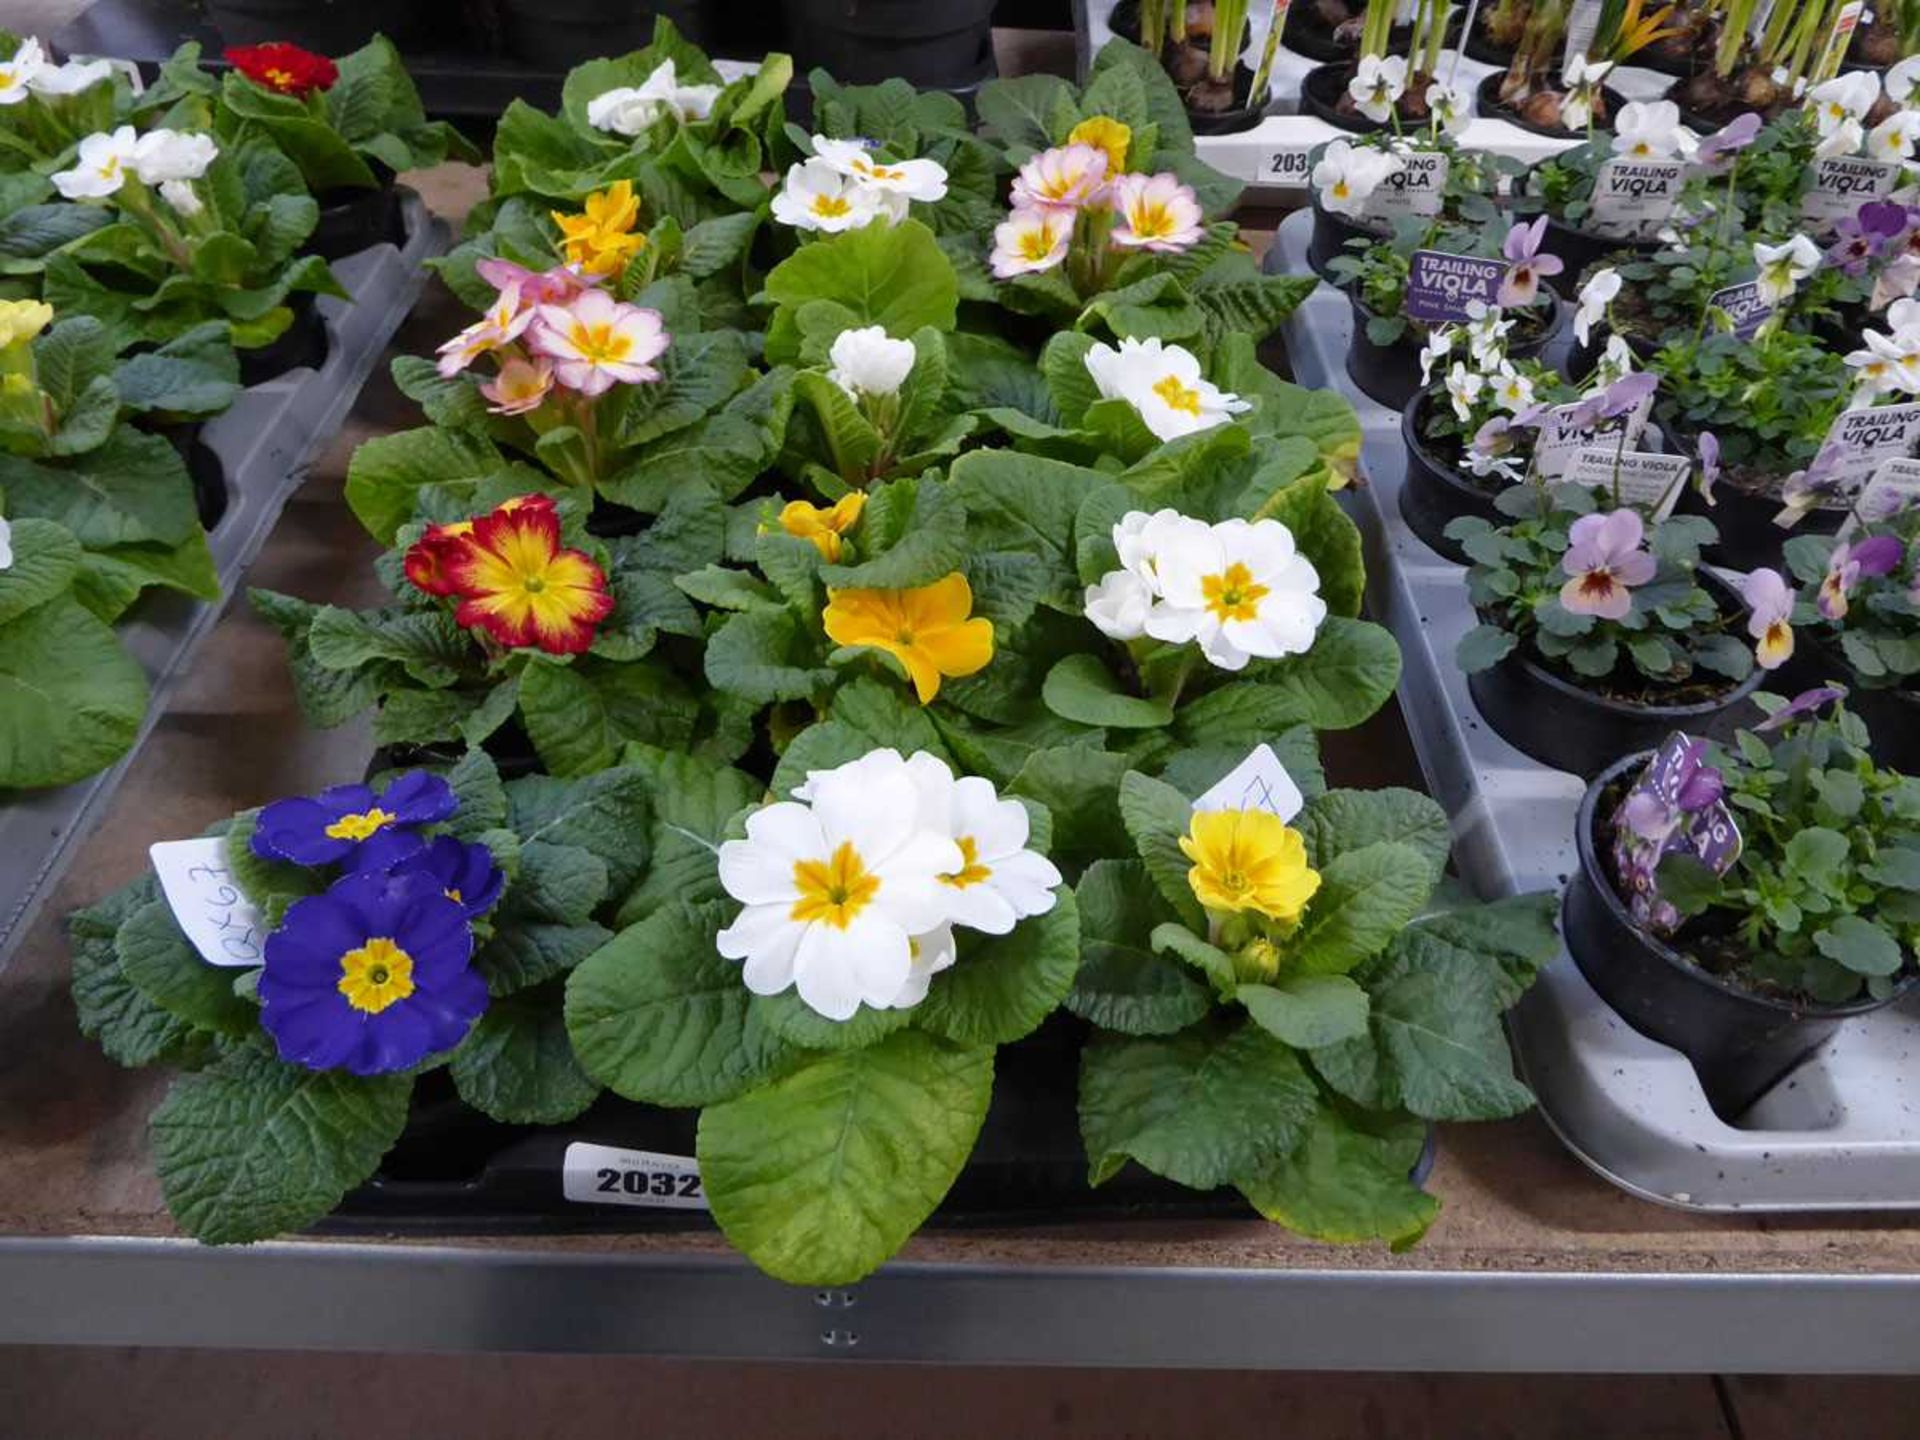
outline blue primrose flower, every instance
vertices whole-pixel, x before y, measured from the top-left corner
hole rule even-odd
[[[485,844],[465,843],[449,835],[434,837],[424,848],[401,860],[390,872],[396,876],[420,874],[431,878],[446,896],[459,905],[470,920],[480,918],[498,902],[507,878],[496,862],[492,851]]]
[[[444,778],[427,771],[409,771],[398,776],[378,795],[366,785],[336,786],[315,796],[287,799],[268,805],[260,813],[252,839],[253,852],[261,858],[311,866],[341,863],[353,871],[385,870],[427,846],[417,827],[449,819],[458,809],[458,799]]]
[[[362,1076],[402,1070],[458,1044],[488,1005],[486,981],[472,967],[473,935],[462,905],[449,898],[434,878],[420,874],[398,876],[360,872],[337,881],[324,894],[296,901],[267,942],[259,986],[263,1026],[274,1037],[281,1059],[315,1070],[343,1069]]]

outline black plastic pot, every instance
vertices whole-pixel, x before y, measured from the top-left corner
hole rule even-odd
[[[1311,195],[1313,223],[1307,255],[1310,266],[1322,279],[1332,283],[1338,283],[1329,267],[1332,260],[1349,253],[1346,242],[1356,239],[1375,241],[1387,238],[1386,232],[1374,228],[1365,222],[1327,210],[1321,204],[1317,190],[1312,190]]]
[[[502,778],[509,780],[541,772],[542,766],[530,739],[516,714],[484,741],[481,747],[494,761]],[[368,764],[367,775],[371,776],[388,770],[424,766],[449,766],[458,762],[468,748],[459,742],[434,742],[423,744],[404,743],[382,746],[375,751]]]
[[[536,68],[565,71],[589,59],[621,56],[650,44],[656,16],[664,15],[691,40],[700,43],[700,7],[681,0],[498,0],[505,42],[514,58]]]
[[[1476,25],[1464,44],[1464,53],[1467,57],[1485,64],[1493,65],[1503,72],[1511,66],[1515,51],[1510,47],[1495,46],[1487,37],[1482,26]]]
[[[1307,111],[1329,124],[1351,133],[1364,134],[1386,128],[1383,123],[1371,120],[1355,112],[1341,112],[1337,106],[1356,70],[1355,61],[1347,60],[1314,66],[1302,79],[1301,100]]]
[[[332,189],[315,196],[321,207],[317,226],[302,249],[331,261],[358,253],[381,243],[404,244],[405,236],[404,222],[392,170],[376,161],[370,163],[380,183],[372,189]]]
[[[588,533],[602,539],[611,539],[640,533],[648,527],[653,517],[647,513],[597,497],[586,523]]]
[[[1709,505],[1691,485],[1684,491],[1677,507],[1679,511],[1708,517],[1718,529],[1718,540],[1702,549],[1703,559],[1711,564],[1743,572],[1762,567],[1783,569],[1783,548],[1785,541],[1797,534],[1832,534],[1844,521],[1849,511],[1843,506],[1814,509],[1789,530],[1773,524],[1781,506],[1780,497],[1737,488],[1723,480],[1714,487],[1714,503]],[[1679,429],[1664,415],[1659,420],[1676,452],[1698,459],[1697,433]]]
[[[280,336],[265,346],[237,350],[243,386],[261,384],[295,368],[306,367],[319,369],[327,354],[327,340],[325,328],[310,293],[289,295],[287,302],[293,312],[293,319]]]
[[[1431,549],[1453,563],[1465,565],[1471,562],[1460,546],[1443,532],[1450,521],[1463,516],[1477,516],[1499,526],[1510,522],[1497,510],[1493,497],[1427,447],[1421,430],[1434,396],[1422,391],[1403,411],[1401,430],[1407,454],[1406,476],[1399,497],[1399,511],[1409,527]]]
[[[1409,330],[1389,345],[1377,345],[1367,337],[1366,328],[1372,313],[1356,293],[1348,292],[1353,311],[1352,334],[1346,360],[1347,373],[1354,382],[1367,396],[1392,409],[1405,409],[1422,388],[1418,355],[1421,345]],[[1567,321],[1567,306],[1547,290],[1553,304],[1552,320],[1537,338],[1510,346],[1508,353],[1514,359],[1537,357],[1550,346]]]
[[[1713,1110],[1731,1121],[1819,1049],[1846,1020],[1884,1007],[1911,989],[1913,979],[1904,980],[1888,1000],[1867,999],[1837,1006],[1802,1005],[1753,993],[1708,972],[1658,938],[1637,927],[1616,892],[1606,859],[1601,801],[1608,789],[1646,764],[1648,753],[1626,756],[1593,779],[1581,804],[1576,833],[1581,868],[1568,885],[1562,915],[1563,934],[1576,964],[1601,997],[1635,1030],[1684,1054],[1692,1064]]]
[[[991,35],[992,0],[780,0],[788,37],[799,74],[821,66],[844,84],[870,84],[897,76],[920,88],[960,89],[979,83],[995,74]]]
[[[1707,736],[1729,733],[1734,719],[1730,712],[1761,686],[1766,676],[1757,666],[1746,679],[1714,699],[1682,705],[1635,705],[1599,696],[1577,687],[1528,657],[1521,646],[1491,668],[1469,675],[1469,689],[1485,721],[1509,743],[1540,762],[1587,778],[1599,773],[1620,755],[1655,746],[1675,730]],[[1698,582],[1716,597],[1724,614],[1739,615],[1746,609],[1735,591],[1710,570],[1699,570]]]
[[[1243,63],[1236,63],[1233,84],[1234,107],[1223,111],[1200,111],[1188,104],[1186,111],[1190,127],[1196,134],[1214,136],[1243,132],[1258,124],[1264,114],[1264,106],[1249,103],[1254,72]]]
[[[1660,242],[1628,239],[1604,235],[1567,224],[1549,214],[1543,251],[1561,258],[1565,266],[1560,273],[1549,278],[1548,283],[1564,298],[1570,301],[1577,299],[1582,274],[1587,268],[1613,255],[1628,252],[1638,255],[1650,255],[1661,249]]]
[[[1877,764],[1910,775],[1920,775],[1920,694],[1902,687],[1865,687],[1845,656],[1837,635],[1802,626],[1796,629],[1794,654],[1776,675],[1771,688],[1783,694],[1795,694],[1833,680],[1849,688],[1845,705],[1866,724],[1871,738],[1871,751]]]
[[[407,37],[422,8],[418,0],[205,0],[205,14],[228,46],[287,41],[327,55],[342,55],[367,43],[375,33],[384,33],[398,41]]]
[[[1483,78],[1477,90],[1477,114],[1484,117],[1501,119],[1533,134],[1556,139],[1585,139],[1586,129],[1573,130],[1564,127],[1537,125],[1520,117],[1516,111],[1499,100],[1499,88],[1505,72],[1496,72]],[[1601,92],[1605,102],[1607,119],[1594,127],[1597,132],[1611,132],[1613,119],[1626,99],[1610,86],[1602,85]]]

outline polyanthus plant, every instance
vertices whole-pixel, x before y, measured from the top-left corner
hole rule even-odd
[[[10,56],[0,63],[0,171],[17,172],[60,159],[85,135],[108,126],[115,113],[114,68],[109,60],[53,62],[39,40],[28,36],[13,42]]]
[[[619,767],[573,782],[539,775],[504,781],[484,753],[467,751],[442,773],[414,768],[271,803],[218,828],[205,864],[224,871],[225,953],[210,962],[182,930],[152,874],[68,919],[79,1025],[119,1065],[181,1070],[150,1122],[163,1198],[183,1231],[210,1243],[248,1242],[313,1224],[371,1176],[403,1130],[417,1077],[443,1068],[464,1102],[502,1124],[558,1124],[583,1112],[599,1091],[574,1060],[562,1030],[562,976],[610,938],[609,920],[645,871],[646,771]],[[310,1120],[290,1132],[273,1121],[292,1112]]]
[[[891,338],[882,327],[875,325],[841,331],[829,347],[824,368],[804,368],[793,376],[795,403],[786,429],[780,466],[825,496],[837,498],[886,478],[915,475],[955,454],[977,425],[976,416],[948,410],[948,360],[944,338],[931,326],[920,328],[910,340]]]

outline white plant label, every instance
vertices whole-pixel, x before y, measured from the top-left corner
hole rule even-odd
[[[1802,215],[1808,222],[1822,229],[1829,229],[1841,219],[1855,215],[1864,203],[1887,198],[1898,185],[1901,168],[1898,163],[1855,157],[1830,157],[1816,162],[1812,184],[1802,197]]]
[[[638,1207],[704,1211],[709,1208],[696,1162],[693,1158],[579,1142],[569,1143],[563,1158],[563,1194],[568,1201]]]
[[[1920,402],[1897,405],[1844,410],[1835,420],[1822,445],[1838,445],[1842,452],[1836,473],[1839,493],[1850,495],[1860,490],[1886,461],[1913,456],[1920,443]]]
[[[1532,472],[1549,481],[1564,478],[1581,450],[1606,446],[1632,450],[1645,427],[1651,407],[1651,395],[1627,415],[1602,420],[1592,425],[1576,425],[1573,420],[1581,402],[1574,402],[1554,408],[1542,418],[1532,458]]]
[[[1570,482],[1604,489],[1611,493],[1616,486],[1622,501],[1648,512],[1656,523],[1665,520],[1677,505],[1693,468],[1689,457],[1632,451],[1617,452],[1613,447],[1585,447],[1576,454],[1564,477]]]
[[[1684,161],[1641,160],[1618,156],[1606,160],[1596,173],[1588,227],[1599,234],[1622,238],[1649,238],[1667,223],[1679,198],[1687,169]]]
[[[1848,0],[1835,17],[1835,22],[1814,73],[1817,80],[1824,80],[1837,74],[1852,36],[1862,17],[1865,9],[1864,0]]]
[[[1450,163],[1449,157],[1441,151],[1416,151],[1402,153],[1402,169],[1382,181],[1363,205],[1363,214],[1369,217],[1389,220],[1408,217],[1432,218],[1441,214]]]
[[[1263,743],[1254,749],[1241,763],[1194,802],[1193,808],[1196,813],[1232,810],[1264,809],[1289,822],[1304,806],[1304,796],[1269,745]]]
[[[1603,8],[1602,0],[1575,0],[1566,23],[1566,39],[1562,62],[1562,72],[1575,55],[1585,56],[1589,54],[1597,31]]]
[[[1896,457],[1880,463],[1866,482],[1855,501],[1853,509],[1841,527],[1840,534],[1844,539],[1858,526],[1860,516],[1870,523],[1884,520],[1920,501],[1920,459]]]
[[[263,964],[267,930],[259,910],[247,899],[227,865],[224,840],[217,836],[152,844],[148,853],[166,900],[183,932],[205,961],[219,967],[247,968]]]
[[[1293,145],[1277,148],[1268,145],[1257,150],[1249,148],[1244,151],[1237,149],[1230,153],[1237,155],[1244,153],[1251,158],[1250,174],[1236,171],[1237,177],[1250,179],[1253,183],[1281,187],[1305,187],[1310,184],[1312,168],[1311,146]]]

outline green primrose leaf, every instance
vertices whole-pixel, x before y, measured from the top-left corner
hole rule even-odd
[[[1369,1002],[1365,990],[1343,975],[1303,975],[1278,979],[1271,985],[1240,985],[1235,994],[1256,1024],[1288,1045],[1300,1049],[1314,1049],[1363,1035],[1368,1028]]]
[[[964,929],[957,934],[958,957],[954,966],[934,976],[927,998],[911,1011],[914,1025],[962,1045],[1010,1044],[1032,1032],[1062,1003],[1072,988],[1081,953],[1080,920],[1072,891],[1057,890],[1055,907],[1044,915],[1023,920],[1005,936],[990,936]]]
[[[1147,937],[1174,918],[1140,861],[1100,860],[1087,867],[1074,891],[1082,929],[1080,963],[1065,1007],[1101,1028],[1129,1034],[1171,1034],[1202,1018],[1212,1006],[1212,989],[1184,967],[1155,951]]]
[[[1427,1124],[1415,1119],[1369,1116],[1364,1130],[1336,1108],[1323,1102],[1317,1106],[1301,1143],[1235,1182],[1261,1215],[1302,1235],[1339,1244],[1385,1239],[1397,1250],[1416,1242],[1437,1216],[1441,1202],[1420,1190],[1410,1178],[1425,1143]]]
[[[461,1099],[492,1119],[509,1124],[557,1125],[584,1113],[600,1089],[582,1070],[570,1043],[558,993],[525,991],[508,998],[494,1000],[454,1055],[448,1070]]]
[[[1048,671],[1041,693],[1048,708],[1062,718],[1089,725],[1117,729],[1154,729],[1166,726],[1173,719],[1174,707],[1169,699],[1129,695],[1097,656],[1083,652],[1063,658]]]
[[[1400,842],[1382,841],[1336,855],[1320,868],[1321,886],[1309,902],[1299,929],[1284,943],[1283,952],[1290,964],[1311,975],[1344,974],[1383,950],[1419,912],[1435,882],[1431,853]]]
[[[1178,843],[1188,832],[1192,814],[1191,800],[1169,784],[1131,770],[1122,777],[1119,788],[1119,811],[1134,846],[1160,893],[1189,930],[1205,931],[1205,915],[1187,879],[1192,866]]]

